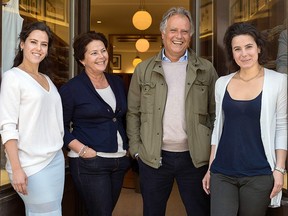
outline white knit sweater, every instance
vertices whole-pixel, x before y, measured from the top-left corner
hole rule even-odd
[[[62,148],[63,142],[63,136],[64,132],[63,127],[63,119],[61,99],[56,88],[50,79],[46,76],[49,83],[49,91],[47,91],[35,80],[27,73],[15,67],[4,73],[1,86],[0,99],[0,132],[3,144],[4,144],[11,139],[17,139],[18,143],[19,157],[21,165],[27,176],[29,176],[39,171],[47,165],[48,165],[58,151]],[[9,159],[7,157],[6,170],[10,173],[12,173],[11,166]]]
[[[167,151],[178,152],[188,151],[188,145],[186,128],[185,113],[185,89],[186,73],[187,61],[185,62],[162,62],[162,64],[165,76],[165,80],[168,87],[168,90],[164,115],[163,118],[163,142],[162,149]]]

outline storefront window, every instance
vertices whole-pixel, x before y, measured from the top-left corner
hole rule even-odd
[[[70,5],[70,0],[36,0],[32,1],[20,0],[11,0],[9,1],[2,1],[2,19],[4,23],[2,27],[2,62],[1,73],[5,73],[5,71],[12,67],[13,58],[15,54],[8,56],[6,50],[15,50],[18,43],[10,44],[10,47],[4,47],[3,44],[9,42],[4,40],[7,35],[7,29],[14,28],[11,32],[10,39],[14,38],[14,42],[18,37],[23,24],[35,21],[43,21],[48,25],[53,33],[53,47],[51,55],[51,65],[46,69],[49,71],[52,80],[58,89],[69,79],[69,50],[70,36],[69,23],[70,17],[69,13]],[[2,186],[10,183],[5,169],[5,161],[4,147],[1,143],[1,155],[0,153],[1,164],[0,185]],[[15,17],[10,24],[6,16]],[[15,26],[17,21],[18,27]],[[10,63],[6,65],[7,61]]]
[[[211,61],[216,66],[219,75],[225,74],[229,72],[225,67],[224,53],[219,51],[224,47],[221,43],[224,35],[223,31],[231,24],[235,22],[245,21],[252,22],[261,31],[266,35],[268,41],[269,61],[265,67],[285,72],[287,73],[287,45],[283,48],[278,44],[282,41],[280,35],[286,34],[287,38],[287,1],[279,0],[225,0],[221,1],[205,0],[191,0],[192,5],[196,5],[199,9],[196,16],[193,13],[193,18],[196,22],[197,33],[196,35],[199,42],[196,47],[197,54]],[[53,53],[51,58],[53,66],[47,69],[51,70],[52,80],[58,88],[72,76],[69,73],[69,56],[70,30],[70,16],[69,12],[70,4],[74,1],[66,0],[4,0],[2,8],[2,20],[6,15],[3,11],[7,10],[11,2],[17,2],[18,16],[17,20],[23,19],[23,23],[31,22],[36,20],[45,22],[50,27],[54,34],[54,44]],[[0,186],[9,183],[5,169],[5,157],[3,149],[3,145],[1,145],[0,159],[1,161]],[[3,63],[8,62],[7,58],[8,56],[2,46],[2,61],[1,72],[5,71]],[[8,30],[12,25],[6,25],[2,26],[2,40],[6,43],[3,39]],[[284,50],[284,61],[280,61],[276,56],[280,56],[279,50]],[[285,181],[285,187],[287,190],[287,175]],[[221,8],[225,8],[225,11],[219,12]]]

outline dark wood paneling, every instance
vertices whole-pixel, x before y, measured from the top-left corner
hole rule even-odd
[[[214,51],[213,55],[214,59],[214,66],[219,76],[225,75],[228,74],[228,68],[225,59],[225,54],[223,42],[224,35],[229,24],[229,0],[224,0],[220,1],[214,1],[213,4],[214,9],[213,24],[214,30],[213,28],[214,35],[213,33],[214,45]]]
[[[75,36],[76,36],[82,33],[86,32],[90,30],[90,7],[91,1],[89,0],[75,0],[75,17],[76,17],[74,26],[75,32]],[[77,63],[77,69],[75,73],[75,75],[79,74],[82,70],[82,69]]]
[[[0,198],[0,209],[1,215],[6,216],[25,216],[25,208],[22,200],[19,196],[13,189],[10,185],[7,185],[7,186],[1,189]]]
[[[266,216],[287,216],[288,214],[288,200],[286,204],[285,202],[280,208],[269,208],[267,213]]]
[[[65,176],[65,181],[64,194],[62,202],[62,208],[63,216],[76,216],[77,214],[77,210],[78,206],[77,201],[78,203],[78,197],[74,187],[71,175],[68,172]]]

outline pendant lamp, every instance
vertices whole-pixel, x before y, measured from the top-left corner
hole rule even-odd
[[[133,61],[132,63],[135,68],[141,61],[142,63],[142,59],[138,56],[136,56]]]
[[[141,52],[145,52],[149,49],[150,45],[148,40],[144,38],[141,38],[137,40],[135,44],[135,48],[136,46],[137,51]]]
[[[132,22],[135,28],[139,29],[140,30],[145,30],[149,28],[151,26],[152,22],[152,17],[149,12],[147,12],[144,8],[144,0],[140,0],[140,7],[138,11],[134,14],[132,18]]]

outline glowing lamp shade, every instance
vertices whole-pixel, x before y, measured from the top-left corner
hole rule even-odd
[[[142,59],[138,56],[136,56],[132,63],[135,68],[140,62],[142,62]]]
[[[136,49],[140,52],[146,52],[149,48],[150,45],[147,39],[142,38],[137,40],[135,45]]]
[[[149,28],[152,23],[152,18],[150,14],[146,11],[145,10],[142,10],[138,11],[133,15],[132,22],[135,28],[139,29],[140,30],[145,30]]]

